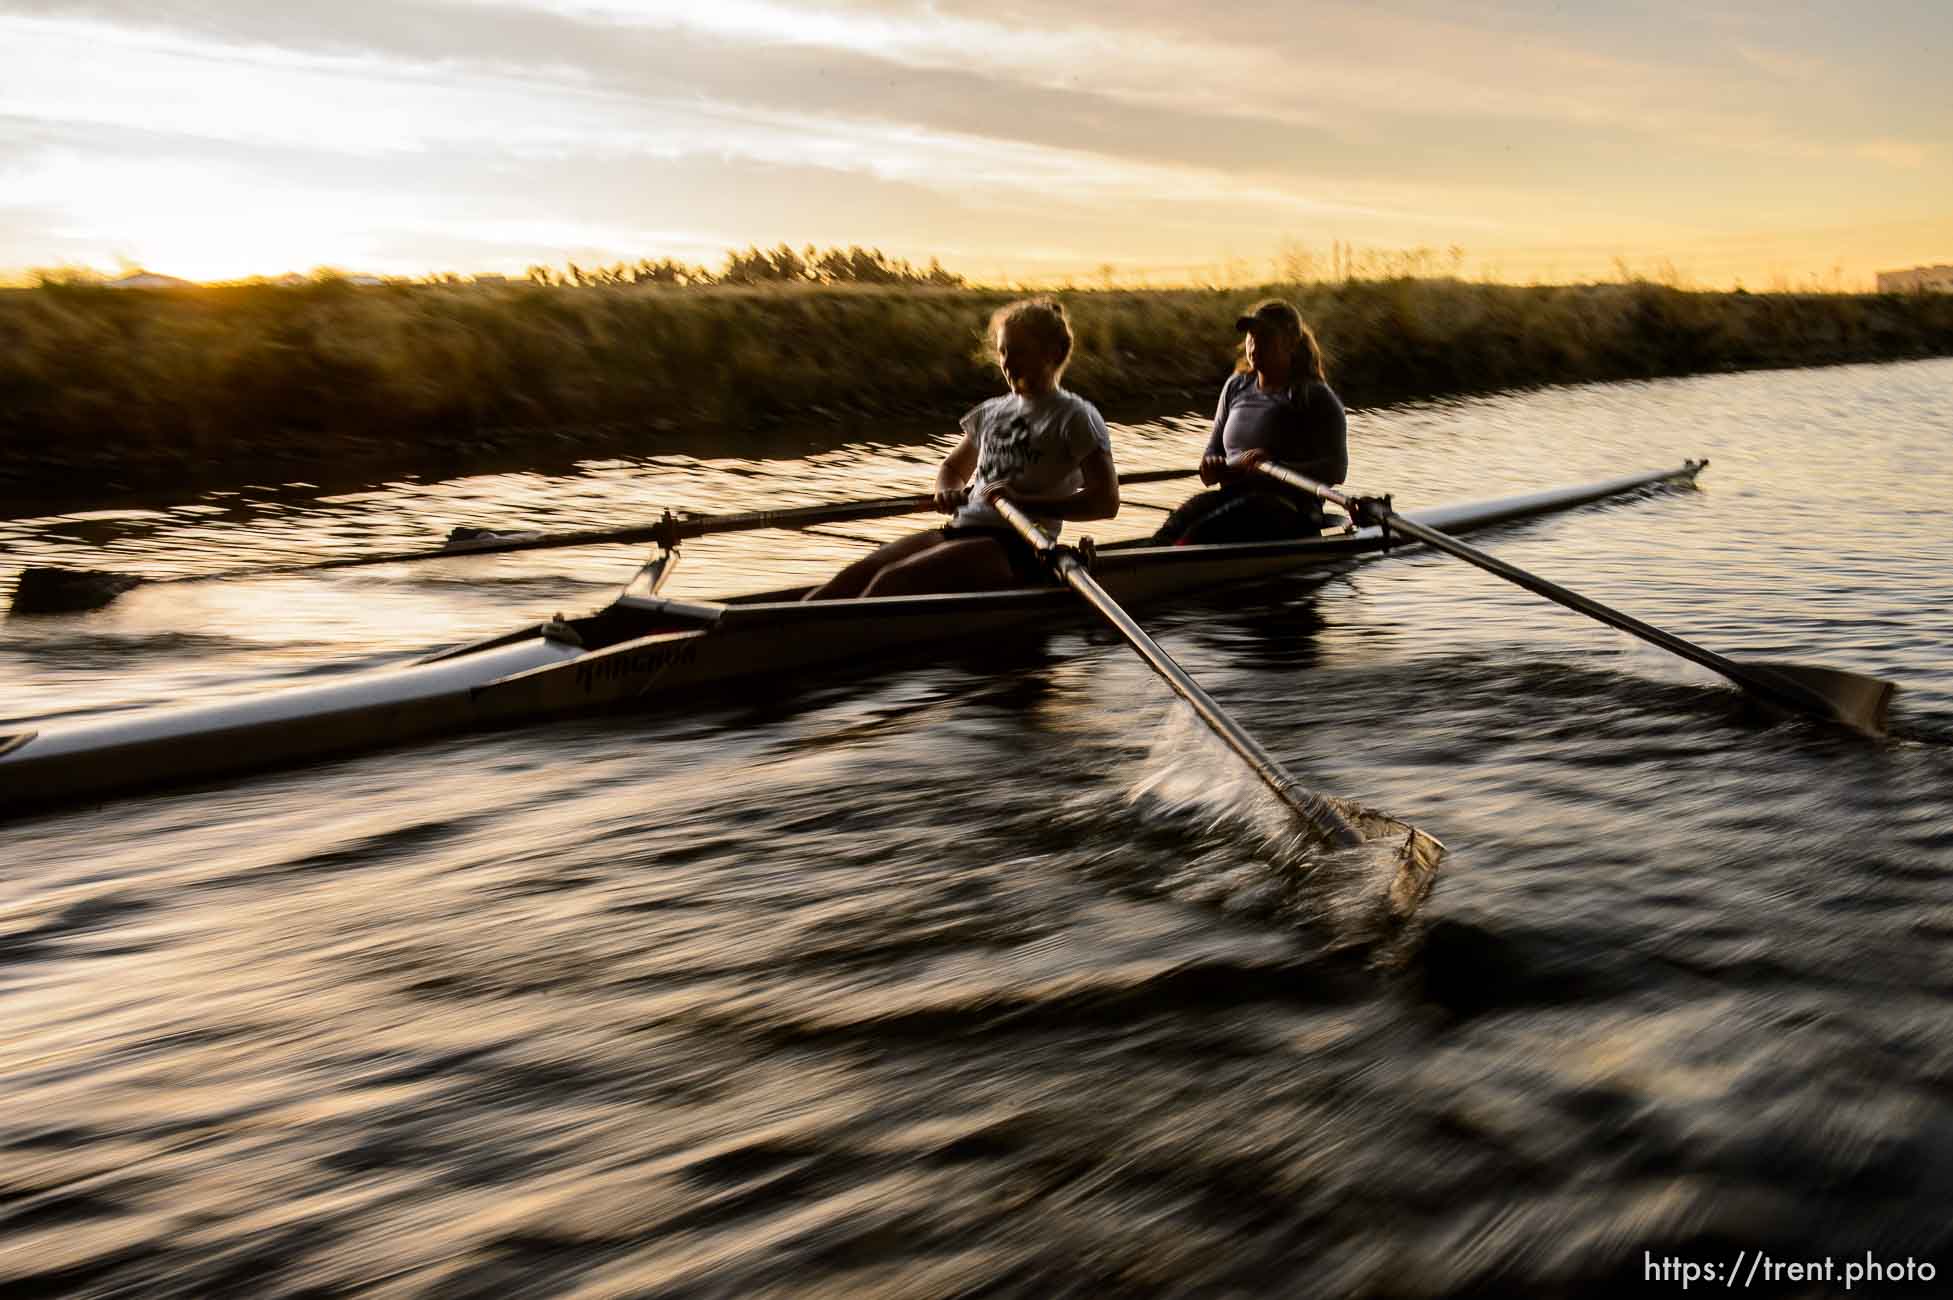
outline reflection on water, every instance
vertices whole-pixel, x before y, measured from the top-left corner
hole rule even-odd
[[[1442,557],[1398,554],[1330,580],[1218,596],[1147,617],[1168,649],[1308,784],[1383,806],[1446,839],[1453,852],[1412,953],[1360,945],[1368,878],[1285,841],[1264,797],[1131,655],[1084,626],[899,672],[779,682],[698,713],[594,719],[450,741],[0,825],[0,1292],[55,1294],[1161,1294],[1584,1294],[1641,1287],[1642,1252],[1919,1257],[1950,1269],[1946,999],[1953,987],[1953,625],[1944,557],[1951,362],[1572,388],[1355,415],[1355,479],[1408,505],[1494,495],[1711,456],[1701,487],[1487,533],[1488,548],[1726,653],[1830,662],[1898,679],[1900,741],[1873,746],[1758,717],[1703,672]],[[640,557],[611,547],[140,590],[93,615],[0,622],[0,717],[200,697],[373,664],[603,601]],[[830,448],[803,460],[650,459],[331,495],[268,491],[0,524],[8,559],[173,575],[438,542],[452,524],[592,528],[674,509],[728,511],[920,490],[945,444]],[[814,581],[861,550],[844,538],[754,533],[687,544],[675,589],[705,596]],[[1200,445],[1200,417],[1114,429],[1123,468],[1180,464]],[[1158,512],[1129,510],[1102,537],[1147,532]],[[848,525],[846,532],[893,537],[914,520]],[[1192,484],[1134,490],[1167,505]]]

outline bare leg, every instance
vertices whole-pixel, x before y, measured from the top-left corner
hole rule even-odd
[[[912,534],[883,545],[867,556],[850,564],[827,582],[807,593],[802,600],[844,599],[859,597],[884,568],[942,543],[940,529]]]
[[[945,592],[999,590],[1019,585],[1002,544],[990,538],[976,537],[944,542],[885,567],[868,585],[863,595],[873,597]]]

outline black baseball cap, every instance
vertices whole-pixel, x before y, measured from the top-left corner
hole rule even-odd
[[[1238,332],[1247,332],[1257,328],[1276,327],[1293,336],[1298,336],[1302,333],[1303,322],[1299,312],[1293,305],[1284,300],[1271,298],[1260,301],[1237,319],[1235,327]]]

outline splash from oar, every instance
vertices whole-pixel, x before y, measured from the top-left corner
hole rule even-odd
[[[1077,550],[1054,543],[1020,508],[1005,499],[991,503],[1008,522],[1051,565],[1056,574],[1105,620],[1193,709],[1196,715],[1254,771],[1267,787],[1319,838],[1335,848],[1362,848],[1378,838],[1395,842],[1396,870],[1388,893],[1392,915],[1407,917],[1428,892],[1443,855],[1445,847],[1433,837],[1393,817],[1355,803],[1306,790],[1129,616],[1089,573]]]

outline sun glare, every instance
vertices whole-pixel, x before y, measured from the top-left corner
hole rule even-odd
[[[405,218],[399,200],[363,198],[357,201],[329,192],[268,191],[208,168],[162,162],[132,165],[110,174],[75,163],[42,180],[60,186],[67,217],[63,233],[72,244],[97,250],[97,263],[134,265],[194,280],[223,280],[277,274],[324,265],[366,270],[375,250],[366,232],[376,223]],[[132,208],[142,213],[139,223],[128,220]]]

